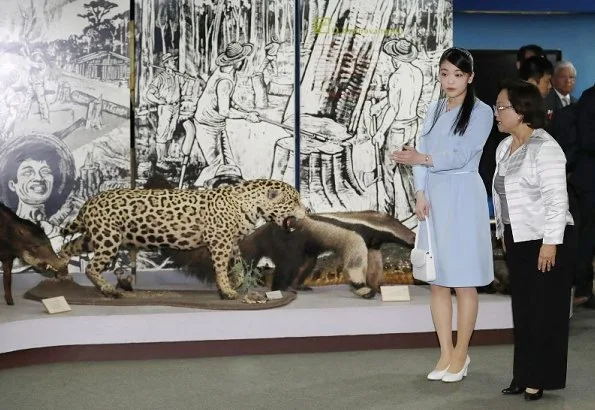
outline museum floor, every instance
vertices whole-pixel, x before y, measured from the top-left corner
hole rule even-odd
[[[512,353],[512,345],[473,347],[470,352],[471,360],[468,377],[461,383],[449,384],[425,381],[425,373],[433,366],[437,356],[437,349],[409,349],[317,354],[278,355],[155,361],[83,362],[25,367],[0,371],[0,410],[91,410],[232,409],[404,409],[507,409],[524,409],[531,406],[542,409],[591,410],[595,408],[595,393],[593,373],[595,366],[595,310],[575,309],[571,324],[568,373],[568,386],[564,391],[546,392],[543,399],[535,403],[525,402],[521,396],[502,396],[499,390],[509,382]]]

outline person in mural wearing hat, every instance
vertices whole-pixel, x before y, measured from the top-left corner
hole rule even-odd
[[[58,216],[74,186],[75,180],[75,168],[73,155],[68,147],[61,141],[53,136],[39,135],[33,134],[17,138],[4,145],[0,154],[0,201],[16,212],[18,216],[32,221],[39,222],[50,239],[55,250],[61,247],[63,240],[60,234],[59,226],[62,222]]]
[[[406,38],[388,40],[383,47],[383,51],[391,57],[393,66],[395,70],[388,78],[387,91],[387,97],[376,104],[371,110],[376,111],[384,110],[384,115],[378,125],[376,133],[372,138],[372,142],[378,145],[381,151],[381,162],[385,192],[386,192],[385,211],[400,221],[405,221],[414,217],[414,211],[412,205],[414,201],[414,194],[411,168],[400,165],[390,160],[390,154],[404,146],[414,143],[418,129],[418,120],[417,109],[421,96],[424,82],[422,70],[412,64],[418,54],[416,47]]]
[[[222,175],[229,179],[242,179],[241,171],[237,165],[229,141],[226,124],[227,119],[243,119],[255,123],[260,121],[258,113],[254,111],[248,111],[242,108],[235,102],[233,97],[237,81],[237,73],[245,67],[247,57],[253,53],[253,44],[249,43],[230,42],[214,61],[217,67],[208,79],[204,90],[198,100],[194,121],[196,130],[194,138],[197,142],[206,163],[206,167],[201,172],[195,186],[204,186],[212,179]],[[194,141],[183,143],[183,155],[188,156]]]
[[[38,102],[39,112],[42,119],[48,122],[50,121],[49,114],[49,109],[45,93],[45,81],[47,65],[43,57],[43,53],[37,49],[31,54],[30,59],[29,82],[29,86],[27,90],[25,105],[26,109],[23,113],[24,115],[28,115],[34,99]]]
[[[153,78],[148,87],[146,96],[149,101],[158,105],[158,117],[156,139],[157,166],[161,168],[167,167],[165,161],[168,154],[168,145],[171,141],[177,125],[180,110],[181,86],[179,79],[174,72],[176,65],[177,58],[170,53],[165,53],[161,61],[165,70],[160,70]]]
[[[270,66],[273,73],[276,77],[278,75],[278,71],[277,60],[279,50],[282,43],[276,33],[272,33],[270,42],[265,45],[265,58],[262,63],[258,71],[262,73]]]

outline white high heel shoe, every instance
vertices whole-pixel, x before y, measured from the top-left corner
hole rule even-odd
[[[467,356],[463,367],[460,372],[456,373],[451,373],[447,371],[444,374],[441,380],[444,382],[458,382],[462,380],[463,378],[467,376],[468,368],[470,361],[470,360],[469,356]]]
[[[442,379],[447,371],[448,369],[448,364],[447,367],[443,370],[434,370],[427,375],[427,379],[430,380],[435,381],[442,380]]]

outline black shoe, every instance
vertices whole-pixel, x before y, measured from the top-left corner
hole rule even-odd
[[[534,393],[530,393],[525,391],[524,396],[525,400],[527,401],[538,400],[542,398],[543,394],[543,389],[539,389],[538,391]]]
[[[516,395],[520,394],[524,392],[525,388],[511,385],[511,386],[508,387],[502,390],[501,392],[506,395]]]

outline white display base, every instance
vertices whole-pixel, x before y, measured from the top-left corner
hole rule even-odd
[[[186,308],[151,306],[127,307],[87,306],[71,305],[72,311],[54,315],[47,314],[41,302],[26,300],[21,295],[44,278],[35,274],[13,274],[14,306],[7,306],[0,298],[0,354],[19,350],[57,346],[169,342],[229,340],[238,339],[267,339],[333,336],[397,334],[434,332],[429,306],[429,286],[409,286],[411,300],[407,302],[382,302],[380,295],[370,301],[354,296],[347,285],[317,287],[311,292],[301,292],[295,301],[281,308],[245,311],[221,311]],[[481,294],[476,330],[512,329],[512,322],[510,300],[508,296]],[[176,271],[139,272],[136,289],[202,289],[206,286]],[[84,276],[74,276],[79,284],[90,284]],[[453,303],[453,329],[456,329],[456,303]]]

